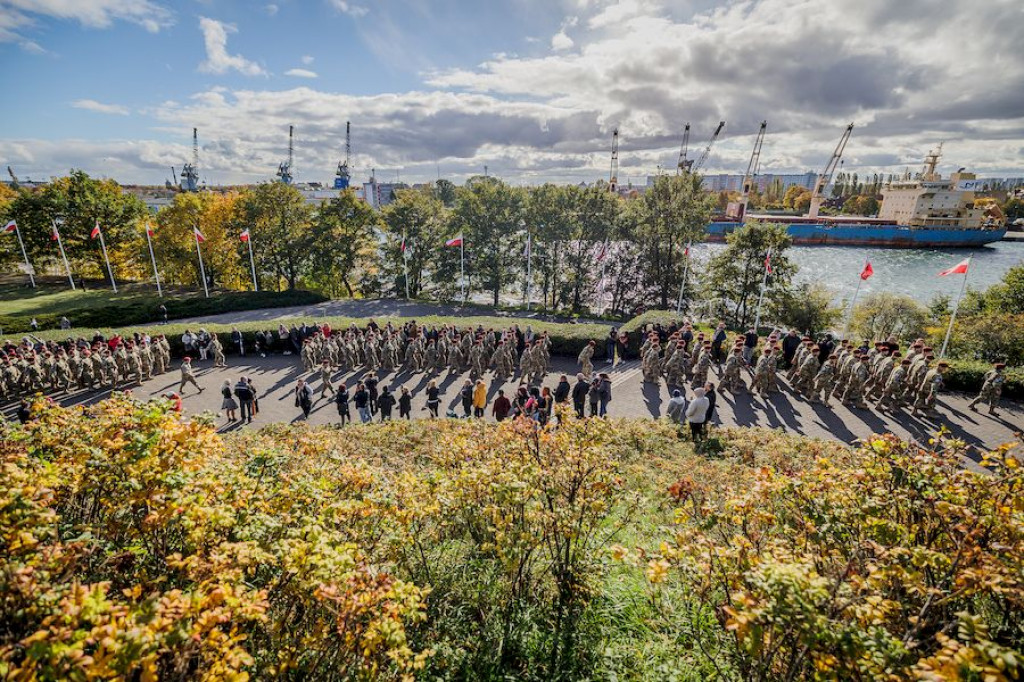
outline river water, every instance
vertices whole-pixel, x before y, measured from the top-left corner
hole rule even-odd
[[[810,281],[820,283],[834,293],[836,303],[853,296],[866,257],[871,263],[875,274],[862,284],[859,297],[882,291],[906,294],[927,305],[936,295],[943,294],[955,298],[963,281],[960,275],[938,276],[939,272],[953,266],[971,255],[971,251],[964,249],[891,249],[868,247],[794,246],[786,253],[799,268],[795,282]],[[967,282],[967,287],[982,290],[999,281],[1008,269],[1024,262],[1024,241],[1002,241],[978,249],[974,252]],[[694,268],[699,268],[713,254],[724,248],[724,244],[701,244],[693,247]]]

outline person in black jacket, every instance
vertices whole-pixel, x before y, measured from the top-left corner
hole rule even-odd
[[[251,423],[254,415],[254,394],[246,378],[243,375],[234,387],[234,394],[239,400],[241,421]]]
[[[342,427],[347,422],[351,422],[351,418],[349,406],[349,402],[350,396],[347,388],[342,381],[334,397]]]
[[[460,393],[460,398],[465,417],[470,417],[472,413],[473,385],[472,380],[466,379]]]
[[[429,412],[431,418],[437,418],[440,400],[440,391],[435,380],[431,380],[426,390],[426,407]]]
[[[581,372],[577,376],[577,382],[572,389],[572,397],[574,408],[578,418],[583,418],[587,398],[590,388],[585,376]]]
[[[298,379],[295,391],[295,406],[301,408],[304,416],[307,420],[311,411],[313,398],[312,391],[303,379]]]
[[[371,416],[375,416],[378,408],[378,379],[375,373],[372,373],[363,381],[368,394],[369,402],[369,408]]]
[[[359,383],[353,396],[353,402],[359,414],[362,423],[366,423],[370,422],[372,418],[372,414],[369,407],[369,393],[363,383]]]
[[[785,367],[787,369],[791,367],[797,350],[801,344],[801,339],[795,330],[790,330],[784,338],[782,342],[782,348]]]
[[[384,386],[377,400],[377,406],[380,412],[380,421],[383,422],[391,419],[392,415],[392,409],[396,402],[394,397],[387,386]]]
[[[716,395],[715,386],[713,382],[708,382],[705,386],[705,395],[707,398],[709,404],[705,419],[705,425],[712,425],[716,407]]]
[[[245,356],[243,337],[242,333],[235,326],[231,332],[231,340],[241,357]]]
[[[411,394],[408,388],[403,386],[401,390],[401,394],[398,401],[400,416],[400,418],[411,419]]]
[[[20,403],[17,412],[17,416],[19,423],[24,424],[28,422],[31,418],[31,408],[29,400],[23,399]]]
[[[562,404],[568,401],[571,391],[571,387],[568,381],[567,376],[563,374],[560,378],[559,382],[554,392],[554,400],[556,404]]]

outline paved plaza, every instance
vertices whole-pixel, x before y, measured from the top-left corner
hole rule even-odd
[[[873,433],[892,432],[903,438],[928,439],[942,426],[975,447],[990,448],[1015,440],[1015,433],[1024,429],[1024,411],[1019,404],[1004,401],[998,417],[988,415],[983,406],[978,413],[966,408],[969,397],[944,392],[938,403],[940,417],[937,421],[913,417],[906,411],[882,413],[872,410],[851,410],[833,400],[831,408],[811,403],[793,395],[786,383],[780,382],[782,391],[766,400],[748,394],[719,396],[714,420],[717,424],[779,428],[789,432],[850,443]],[[303,421],[301,412],[294,404],[293,390],[298,378],[308,378],[316,399],[309,420],[312,425],[335,424],[340,420],[331,396],[321,399],[319,378],[303,372],[296,356],[228,357],[229,367],[214,369],[210,361],[195,363],[197,380],[205,390],[200,394],[190,385],[183,394],[183,413],[192,414],[208,411],[219,413],[218,424],[222,431],[263,426],[270,423]],[[612,379],[613,398],[608,410],[612,417],[663,417],[671,393],[662,381],[658,386],[643,383],[639,361],[631,360],[612,367],[599,363],[596,371],[608,371]],[[442,414],[450,406],[462,414],[458,393],[469,373],[412,374],[405,372],[380,373],[380,388],[387,386],[397,393],[403,384],[413,392],[413,418],[426,418],[425,390],[430,379],[435,377],[442,392]],[[251,377],[258,391],[260,412],[250,427],[227,423],[219,409],[222,401],[220,387],[226,379],[234,384],[241,375]],[[178,389],[180,374],[176,369],[130,389],[133,395],[145,400]],[[88,404],[106,398],[110,391],[81,391],[52,397],[63,405]],[[567,373],[574,384],[577,365],[566,358],[553,358],[553,370],[542,383],[554,389],[561,373]],[[518,379],[499,384],[488,373],[489,405],[502,387],[511,398],[518,384]],[[335,374],[335,385],[342,379],[351,387],[366,374],[362,371]],[[6,416],[12,417],[15,406],[8,404],[3,409]],[[359,419],[353,406],[352,414]]]

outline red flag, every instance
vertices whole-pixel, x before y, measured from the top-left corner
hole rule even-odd
[[[608,241],[606,240],[602,245],[600,250],[597,255],[596,260],[597,262],[601,262],[607,257],[608,249]]]
[[[685,258],[688,258],[690,254],[690,249],[691,243],[689,242],[688,241],[684,249],[684,254],[683,254]]]
[[[205,242],[205,238],[202,234],[198,228],[194,228],[194,234],[196,239],[198,243],[202,243]]]
[[[15,220],[11,220],[5,225],[4,232],[7,233],[15,232],[17,229],[17,225]]]
[[[97,219],[94,227],[90,233],[90,238],[95,239],[99,237],[100,233],[100,227]]]
[[[939,273],[939,276],[946,276],[952,274],[967,274],[969,265],[970,258],[968,258],[949,269],[943,271]]]
[[[861,280],[866,280],[871,277],[874,273],[872,266],[870,261],[865,260],[865,265],[860,275]]]
[[[151,225],[147,225],[146,230],[147,235],[150,237],[154,236],[154,230]]]
[[[445,242],[445,247],[459,247],[463,245],[463,236],[461,235]]]
[[[59,239],[58,230],[57,232],[57,228],[54,224],[51,237],[51,241],[58,241]]]
[[[772,275],[771,258],[771,249],[769,248],[767,252],[766,257],[764,263],[767,274]]]
[[[400,245],[400,249],[401,253],[405,253],[406,251],[406,242],[404,236],[403,238]]]
[[[249,242],[250,240],[250,234],[248,229],[245,229],[239,236],[240,240],[243,242]]]

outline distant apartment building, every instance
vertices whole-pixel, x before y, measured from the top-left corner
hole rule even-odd
[[[398,182],[377,182],[372,179],[368,182],[363,183],[363,197],[376,211],[391,203],[397,198],[396,191],[410,188],[406,183]]]

